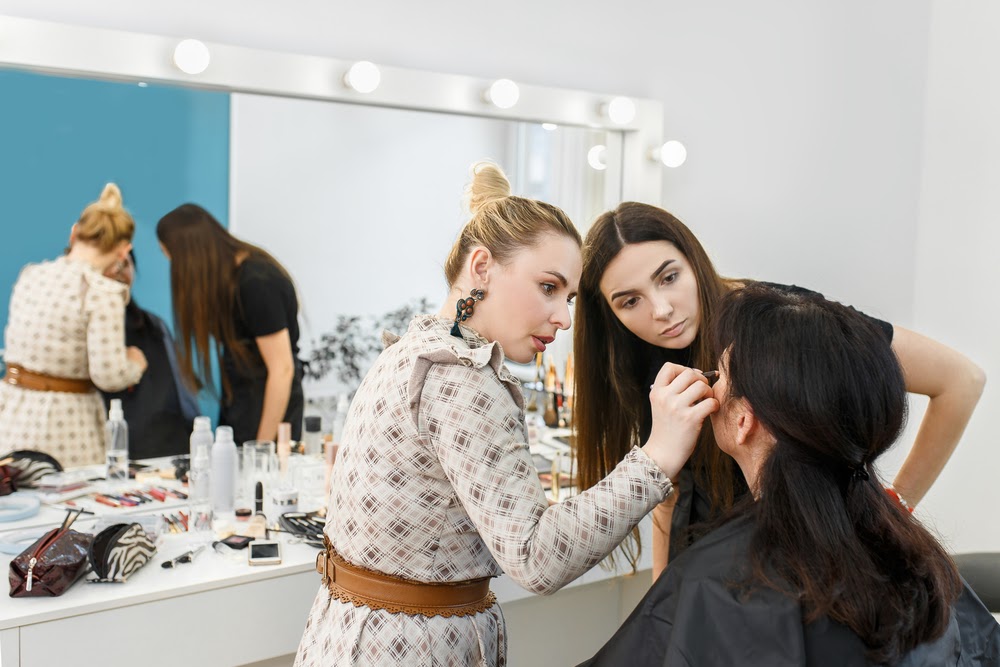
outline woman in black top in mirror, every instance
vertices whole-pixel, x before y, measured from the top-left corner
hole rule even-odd
[[[583,271],[574,322],[574,358],[576,365],[574,407],[579,476],[582,488],[589,488],[615,467],[634,442],[643,442],[650,429],[648,386],[665,361],[705,370],[716,368],[717,360],[705,332],[710,331],[723,296],[755,281],[721,278],[699,241],[683,223],[663,209],[629,201],[596,219],[585,240]],[[907,391],[928,396],[930,400],[913,446],[888,491],[912,509],[923,498],[954,450],[980,397],[986,379],[981,369],[963,355],[935,341],[898,326],[875,320],[902,364]],[[732,460],[717,449],[711,428],[704,428],[692,459],[675,484],[678,491],[653,512],[653,575],[655,580],[667,563],[689,544],[697,526],[729,509],[747,489]],[[626,554],[634,562],[636,541],[630,541]],[[788,292],[810,293],[803,288],[783,286]]]
[[[140,307],[130,290],[130,299],[125,308],[125,344],[142,350],[148,362],[147,370],[138,384],[117,392],[102,392],[106,407],[114,397],[121,399],[129,428],[129,459],[142,459],[187,454],[189,447],[188,441],[194,417],[200,412],[197,400],[180,376],[173,337],[169,328],[163,320],[151,312]],[[105,270],[104,275],[132,288],[136,272],[135,252],[130,251],[128,255]]]
[[[209,212],[196,204],[184,204],[163,216],[157,226],[157,236],[170,265],[174,318],[179,344],[179,363],[185,378],[199,386],[212,383],[211,354],[213,347],[220,360],[223,393],[218,423],[231,426],[238,444],[252,439],[275,440],[279,423],[287,421],[292,425],[292,439],[300,439],[304,406],[301,365],[298,359],[298,302],[294,286],[288,271],[265,250],[232,236]]]
[[[718,408],[709,417],[719,449],[735,462],[750,491],[714,528],[671,563],[618,632],[587,665],[807,665],[816,666],[891,665],[947,667],[1000,664],[1000,626],[971,590],[965,587],[944,548],[899,502],[885,493],[877,476],[877,459],[893,444],[904,426],[907,404],[904,373],[880,326],[855,310],[808,292],[793,293],[757,283],[729,293],[723,300],[712,329],[719,376],[712,392]],[[680,423],[693,406],[680,404],[660,417]],[[693,371],[667,363],[677,378]]]

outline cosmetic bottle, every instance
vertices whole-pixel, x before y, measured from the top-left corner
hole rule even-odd
[[[197,416],[194,421],[194,426],[190,440],[190,466],[188,476],[189,524],[189,532],[198,542],[209,542],[212,538],[212,523],[213,517],[211,487],[211,460],[212,436],[210,419],[206,416]]]
[[[233,437],[232,427],[227,426],[219,426],[216,430],[216,438],[211,450],[211,475],[212,481],[211,490],[213,510],[216,516],[227,515],[231,514],[234,509],[237,457],[237,452]]]
[[[575,369],[572,352],[570,352],[567,358],[563,383],[564,404],[567,412],[572,412],[575,377]],[[571,421],[571,417],[567,415],[567,421]]]
[[[553,389],[553,391],[547,395],[548,399],[546,405],[546,409],[543,416],[544,422],[548,427],[553,428],[558,427],[558,398],[559,394]]]
[[[304,417],[304,433],[303,437],[304,451],[303,453],[308,456],[321,456],[322,452],[322,438],[321,434],[322,426],[322,417],[318,415],[312,415]]]
[[[193,429],[189,440],[190,448],[190,455],[192,462],[195,457],[200,446],[210,450],[213,443],[213,437],[211,427],[211,419],[206,416],[195,416],[193,423]]]
[[[338,400],[337,408],[333,426],[333,439],[335,444],[339,445],[342,440],[343,432],[349,410],[350,402],[347,394],[341,394]]]
[[[109,486],[121,485],[128,481],[128,429],[124,417],[121,399],[111,399],[108,421],[105,426],[106,458],[106,478]]]
[[[287,422],[281,422],[278,427],[277,450],[277,455],[279,466],[279,485],[287,485],[289,482],[289,460],[291,452],[291,424]]]

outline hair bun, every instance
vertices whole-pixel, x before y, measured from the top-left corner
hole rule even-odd
[[[111,208],[122,208],[122,195],[118,186],[114,183],[109,183],[105,185],[98,202],[100,205]]]
[[[473,214],[479,211],[482,207],[490,202],[507,197],[511,195],[511,188],[509,180],[501,168],[495,163],[491,161],[481,161],[474,164],[471,169],[472,179],[465,189],[465,200],[468,210]]]

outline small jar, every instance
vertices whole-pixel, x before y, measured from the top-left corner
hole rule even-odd
[[[287,512],[298,512],[298,494],[297,490],[291,489],[279,489],[272,492],[271,498],[273,510],[276,517]]]

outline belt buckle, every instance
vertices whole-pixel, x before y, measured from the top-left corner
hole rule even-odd
[[[321,574],[321,578],[323,585],[329,585],[330,581],[335,581],[335,566],[327,551],[324,549],[317,554],[316,563],[316,571]]]

